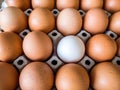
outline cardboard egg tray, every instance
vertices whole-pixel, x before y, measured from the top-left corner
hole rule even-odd
[[[55,74],[56,74],[57,71],[59,67],[65,64],[67,63],[65,63],[61,60],[60,59],[57,54],[57,50],[56,52],[58,42],[64,37],[60,32],[58,32],[56,28],[49,33],[48,34],[48,35],[52,40],[54,48],[53,46],[53,52],[50,58],[44,62],[46,63],[52,68]],[[20,56],[15,60],[14,61],[12,64],[17,68],[20,73],[21,71],[25,66],[31,62],[31,60],[29,60],[25,55],[21,55],[23,56]],[[88,72],[89,74],[89,72],[92,68],[93,66],[97,64],[97,63],[88,56],[85,54],[83,58],[76,64],[78,64],[82,65]],[[76,36],[78,36],[82,41],[83,39],[84,44],[86,44],[86,42],[91,36],[92,38],[92,35],[86,31],[85,30],[81,30]],[[107,31],[103,34],[105,34],[109,36],[113,39],[116,40],[118,37],[119,36],[115,33],[109,30],[105,30]],[[30,32],[31,32],[30,29],[27,29],[23,30],[23,31],[19,33],[19,35],[23,40],[25,36]],[[111,60],[112,63],[117,65],[120,66],[120,57],[116,56]],[[55,8],[56,9],[54,9],[51,11],[56,19],[56,17],[57,17],[60,11],[59,10]],[[2,11],[2,9],[6,7],[6,5],[4,1],[5,0],[0,0],[0,3],[1,7],[0,11]],[[28,17],[32,11],[32,9],[30,8],[25,11],[24,12]],[[82,17],[86,16],[85,15],[85,12],[82,10],[78,10]],[[106,11],[105,11],[109,18],[111,15],[111,13],[110,13]],[[52,90],[56,90],[55,86],[54,85]],[[19,86],[16,90],[21,90]],[[89,90],[93,90],[90,86]]]

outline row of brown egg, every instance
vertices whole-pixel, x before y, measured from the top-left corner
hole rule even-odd
[[[88,11],[89,9],[96,8],[103,8],[108,11],[112,13],[113,13],[120,10],[120,5],[119,7],[120,1],[118,0],[109,0],[111,1],[107,0],[63,0],[65,1],[59,0],[43,0],[45,1],[41,0],[37,1],[39,0],[34,0],[18,1],[13,0],[15,1],[7,0],[5,0],[6,5],[9,6],[14,6],[19,8],[23,10],[25,10],[31,7],[34,8],[39,7],[46,8],[50,10],[54,9],[55,7],[60,10],[67,8],[81,9],[85,11]]]
[[[36,90],[38,89],[45,90],[47,89],[50,90],[50,89],[53,85],[54,80],[53,79],[53,74],[49,68],[43,63],[32,62],[34,63],[29,64],[24,68],[22,73],[25,73],[20,75],[22,79],[20,79],[21,85],[22,90],[31,90],[29,89],[34,88]],[[74,64],[66,64],[65,66],[61,67],[61,68],[58,72],[58,76],[56,78],[56,85],[57,89],[63,90],[67,88],[67,90],[75,90],[79,89],[83,90],[87,90],[89,86],[89,78],[87,74],[86,75],[86,70],[83,69],[80,65]],[[102,85],[103,84],[98,82],[96,85],[95,83],[92,85],[94,89],[102,87],[102,90],[113,89],[117,89],[119,90],[119,73],[118,68],[111,63],[106,63],[108,62],[104,63],[98,64],[98,68],[101,64],[102,66],[96,71],[100,71],[98,72],[94,71],[91,71],[92,82],[98,78],[100,78],[96,76],[92,76],[93,75],[92,72],[100,74],[100,73],[104,73],[104,72],[109,74],[110,73],[106,71],[116,72],[109,78],[113,77],[112,79],[118,78],[118,82],[116,82],[113,86],[109,87],[108,88],[108,84],[109,84],[114,81],[108,78],[106,80],[109,82],[104,81],[105,79],[102,81],[105,82],[107,84],[104,88]],[[32,40],[28,40],[27,44],[26,49],[30,55],[27,57],[32,57],[33,53],[31,51],[35,49],[33,48],[29,48],[29,47],[33,42],[33,44],[37,41],[41,40],[39,41],[42,43],[44,43],[46,39],[47,39],[49,43],[49,40],[47,38],[48,36],[44,33],[37,31],[33,31],[26,36],[24,37],[26,38],[28,37],[32,39],[36,39],[36,41],[35,42]],[[99,42],[100,41],[100,43],[109,42],[110,43],[115,42],[106,35],[97,34],[96,37],[93,38],[94,40]],[[100,56],[102,55],[95,53],[93,55],[101,57]],[[99,35],[101,39],[102,37],[104,39],[102,39],[104,42],[101,42],[101,40],[100,38],[99,40]],[[46,45],[41,45],[44,46],[43,48],[47,45],[51,45],[46,43]],[[46,75],[45,79],[44,77],[43,79],[42,75]],[[99,70],[101,69],[104,70],[101,68],[105,68],[104,71]],[[37,75],[41,75],[42,76],[37,78]],[[113,48],[116,48],[116,45],[113,45]],[[107,50],[109,49],[103,47],[103,50],[107,49]],[[108,39],[111,41],[105,41],[104,40]],[[92,42],[91,38],[88,42]],[[35,57],[34,58],[38,57],[37,56],[37,53],[36,56],[34,53]],[[95,42],[92,43],[96,45],[97,46],[100,46],[95,44]],[[35,51],[38,49],[37,45]],[[40,85],[43,81],[44,83],[42,85]],[[45,36],[45,38],[40,37],[42,36]],[[111,48],[112,46],[112,44],[108,44],[110,45]],[[73,81],[76,77],[77,80]],[[46,51],[44,55],[48,53]],[[39,54],[38,56],[42,55],[43,54]],[[115,49],[111,49],[113,50],[117,51]],[[44,69],[44,65],[45,67],[47,69]],[[10,87],[9,87],[6,89],[10,89]],[[40,68],[43,68],[41,71]],[[83,78],[83,81],[80,79]],[[112,53],[114,52],[110,51],[108,52],[112,52]],[[41,78],[42,79],[37,79],[39,78]],[[65,19],[64,17],[63,21]],[[94,39],[97,38],[97,40]],[[6,45],[5,49],[7,47]],[[41,59],[40,59],[38,60],[43,60]],[[47,62],[48,64],[50,63],[48,62]],[[68,73],[65,72],[68,71]],[[35,83],[38,82],[38,84]],[[65,84],[68,83],[68,85]],[[78,33],[79,34],[80,30]],[[10,42],[12,43],[11,40]],[[52,51],[50,50],[49,50],[48,51]],[[118,63],[119,65],[119,60]],[[77,74],[77,77],[74,76],[76,76]],[[94,77],[95,77],[95,79],[93,78]],[[29,79],[32,78],[34,79]],[[100,87],[97,86],[99,85]],[[12,37],[11,35],[10,37]],[[6,38],[8,38],[7,36]],[[15,43],[14,41],[13,43]],[[38,46],[40,46],[39,44]],[[92,45],[91,47],[93,47]],[[92,51],[94,51],[93,49]],[[101,51],[103,52],[105,51]],[[108,60],[110,60],[109,58]],[[39,67],[39,71],[38,69]],[[49,72],[49,76],[48,74]],[[72,74],[73,76],[71,76]],[[46,81],[48,82],[44,82]],[[73,83],[74,81],[74,85]],[[58,35],[58,32],[57,33]],[[112,58],[111,59],[112,61]],[[97,68],[97,65],[96,66]],[[106,76],[107,78],[107,75]],[[32,76],[34,77],[31,77]],[[34,80],[36,81],[33,81]],[[108,81],[109,80],[111,81]],[[83,83],[84,82],[86,83]]]
[[[1,29],[3,29],[5,31],[13,31],[17,33],[21,32],[21,31],[29,26],[32,31],[36,30],[40,30],[46,33],[47,33],[54,29],[55,27],[55,20],[56,22],[56,26],[59,32],[60,32],[64,35],[74,35],[80,32],[81,28],[85,29],[87,31],[92,34],[104,33],[108,26],[108,29],[114,32],[119,35],[120,32],[119,27],[119,19],[120,13],[119,11],[111,15],[110,20],[107,15],[108,14],[110,14],[99,8],[90,9],[85,15],[83,20],[82,18],[82,14],[81,16],[78,11],[72,8],[67,8],[61,11],[58,15],[57,19],[55,19],[53,15],[49,10],[42,8],[38,8],[34,9],[31,13],[27,20],[27,18],[23,12],[19,9],[14,7],[9,7],[4,9],[3,9],[1,13],[0,21]],[[80,13],[81,13],[81,12],[79,9]],[[84,12],[82,12],[83,13],[84,15]],[[13,22],[10,21],[12,20]],[[53,13],[55,13],[54,11]],[[27,23],[28,21],[28,25]],[[18,24],[19,22],[19,26]],[[13,25],[14,23],[14,27]],[[8,12],[9,11],[11,12]],[[7,14],[9,15],[6,15]],[[21,19],[22,18],[24,19]],[[95,24],[97,25],[94,25]]]

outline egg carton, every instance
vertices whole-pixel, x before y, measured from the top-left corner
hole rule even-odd
[[[51,39],[53,43],[54,46],[53,49],[54,50],[50,58],[46,61],[44,62],[46,63],[51,67],[55,74],[59,68],[65,64],[67,63],[64,62],[58,57],[56,49],[57,49],[58,42],[64,37],[57,29],[56,27],[54,30],[53,30],[49,33],[48,34],[48,35]],[[76,63],[84,67],[88,72],[89,74],[90,70],[94,67],[93,66],[97,64],[95,61],[85,54],[83,58],[78,62]],[[21,71],[25,66],[31,62],[32,61],[28,59],[25,55],[23,55],[19,56],[17,59],[16,58],[12,64],[17,68],[20,73]],[[79,30],[81,31],[77,34],[75,35],[78,36],[84,43],[85,45],[87,41],[91,36],[92,38],[92,35],[90,33],[83,29],[84,30]],[[119,36],[115,33],[109,30],[106,30],[105,34],[109,36],[113,39],[116,40],[118,37]],[[30,29],[27,29],[23,30],[23,31],[19,33],[19,35],[23,40],[27,34],[31,32],[31,30]],[[120,66],[120,57],[116,56],[111,60],[112,63],[117,65]],[[58,16],[60,12],[59,10],[55,8],[56,9],[54,9],[51,11],[53,14],[56,19],[57,17]],[[2,9],[8,6],[6,4],[4,1],[4,0],[0,0],[0,4],[1,6],[0,11],[4,10]],[[26,10],[23,12],[27,15],[26,16],[30,17],[29,16],[32,11],[32,9],[30,8]],[[86,13],[82,10],[78,10],[82,17],[84,17]],[[112,14],[107,11],[105,11],[109,18],[111,16],[111,15]],[[53,90],[57,90],[54,85],[52,89]],[[16,90],[21,90],[19,86]],[[89,90],[93,90],[90,86]],[[2,32],[4,31],[0,29],[0,32]]]
[[[60,59],[58,56],[56,51],[58,42],[64,37],[61,33],[56,30],[51,31],[48,35],[49,35],[49,36],[52,40],[54,46],[53,53],[49,59],[44,63],[47,63],[53,70],[55,74],[59,68],[60,67],[65,64],[67,63],[65,63],[61,60]],[[31,62],[25,55],[23,55],[19,57],[15,60],[14,59],[13,65],[20,71],[28,64]],[[89,72],[89,71],[95,64],[95,63],[91,58],[86,55],[77,63],[81,65]],[[80,37],[83,41],[85,44],[86,42],[91,36],[89,33],[84,30],[80,30],[82,31],[76,35],[76,36]],[[22,31],[19,35],[24,39],[25,36],[30,32],[32,32],[28,29],[26,29]],[[52,90],[56,90],[54,87]]]
[[[53,42],[54,47],[53,51],[54,50],[52,55],[51,56],[46,62],[53,70],[55,74],[59,68],[63,65],[67,63],[64,63],[58,56],[56,51],[58,42],[64,37],[61,33],[56,30],[51,31],[49,34],[48,34],[50,38],[51,38]],[[96,63],[96,62],[89,57],[90,56],[85,55],[84,56],[77,64],[79,64],[83,66],[88,72],[89,74],[89,72]],[[14,64],[20,72],[25,66],[31,62],[25,55],[23,55],[19,57],[13,62],[13,66]],[[86,43],[86,42],[91,36],[91,34],[84,30],[82,30],[75,36],[77,36],[82,40],[83,40],[84,43]],[[113,33],[115,32],[110,31],[106,31],[105,34],[109,36],[115,40],[117,38],[117,34]],[[22,31],[19,35],[24,39],[25,36],[30,32],[32,32],[28,29],[26,29]],[[117,57],[117,56],[113,58],[112,63],[116,64],[116,65],[120,66],[120,57]],[[56,90],[54,87],[52,90]],[[93,90],[91,87],[89,90]]]

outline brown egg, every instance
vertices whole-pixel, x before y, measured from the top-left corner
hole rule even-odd
[[[89,39],[86,45],[86,53],[93,59],[98,62],[107,61],[112,59],[115,55],[117,50],[117,46],[115,41],[111,38],[108,36],[104,34],[99,34],[95,35]]]
[[[53,86],[54,78],[53,72],[50,67],[46,64],[42,62],[31,62],[33,63],[28,64],[22,71],[20,75],[19,81],[21,89],[24,90],[51,90],[52,86]]]
[[[89,86],[89,77],[86,70],[81,66],[77,64],[67,64],[63,66],[58,70],[56,77],[56,83],[55,81],[56,85],[57,90],[88,90]]]
[[[41,8],[37,8],[33,10],[29,17],[29,23],[30,29],[34,31],[38,31],[39,30],[44,32],[47,33],[54,29],[55,25],[55,19],[53,15],[52,16],[52,12],[49,11],[49,10]]]
[[[8,7],[9,6],[13,6],[19,8],[24,11],[25,10],[29,8],[30,8],[31,4],[30,6],[31,2],[30,1],[32,0],[5,0],[5,1]]]
[[[103,6],[103,0],[81,0],[80,4],[81,2],[80,8],[85,11],[87,11],[94,8],[102,8]]]
[[[49,58],[52,53],[52,48],[53,50],[52,46],[52,42],[48,35],[40,31],[34,31],[32,32],[31,32],[24,38],[23,43],[23,50],[26,56],[32,60],[35,61],[43,61]]]
[[[70,8],[79,9],[79,0],[63,0],[65,1],[61,0],[56,0],[56,5],[57,9],[62,10],[66,8]]]
[[[91,77],[91,84],[94,90],[120,90],[120,68],[110,62],[105,62],[97,64],[93,69],[92,68],[91,75],[90,74]]]
[[[103,33],[106,29],[108,25],[108,17],[104,10],[103,10],[99,8],[93,8],[95,9],[90,9],[86,14],[84,19],[84,23],[83,27],[84,29],[92,34],[94,34]]]
[[[111,16],[110,20],[109,29],[114,32],[120,35],[120,11],[115,13]]]
[[[23,12],[19,9],[15,7],[8,7],[4,9],[3,9],[1,13],[0,11],[0,23],[1,29],[3,29],[5,31],[11,32],[12,31],[18,33],[25,29],[26,27],[27,29],[27,18]]]
[[[117,46],[117,55],[120,56],[120,37],[116,40]]]
[[[16,90],[16,89],[18,85],[18,80],[19,76],[18,78],[18,73],[16,69],[10,64],[2,62],[0,62],[0,90]]]
[[[104,9],[112,13],[114,13],[120,10],[120,0],[105,0],[104,3]]]
[[[19,56],[22,54],[22,39],[16,34],[12,32],[3,32],[1,33],[0,34],[0,61],[2,61],[9,62],[14,60]]]
[[[32,6],[34,9],[39,7],[44,8],[51,10],[54,8],[55,4],[55,0],[31,0],[32,4]]]
[[[71,35],[72,33],[72,35],[76,34],[81,30],[82,24],[82,17],[77,10],[76,10],[72,8],[67,8],[63,10],[59,13],[59,14],[57,18],[57,27],[58,31],[59,31],[64,35]]]

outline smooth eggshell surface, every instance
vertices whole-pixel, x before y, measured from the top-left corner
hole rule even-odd
[[[107,61],[111,60],[115,55],[117,51],[117,44],[116,43],[111,37],[104,34],[98,34],[96,35],[95,35],[89,39],[86,45],[86,52],[88,56],[89,56],[94,60],[98,62]]]
[[[1,27],[0,28],[4,30],[4,31],[11,32],[11,31],[14,32],[19,33],[25,29],[27,28],[27,18],[23,11],[15,7],[11,6],[10,7],[4,8],[0,13],[0,25]]]
[[[19,76],[17,70],[16,70],[14,66],[13,68],[13,65],[7,63],[1,62],[0,63],[0,90],[16,90],[17,86],[18,86],[18,82]]]
[[[67,35],[74,35],[78,33],[81,29],[82,25],[82,17],[78,11],[72,8],[67,8],[63,10],[59,13],[59,14],[57,18],[57,22],[56,20],[57,24],[57,27],[58,31],[62,33],[62,34],[66,36]]]
[[[55,19],[52,13],[52,12],[47,9],[43,8],[35,8],[31,13],[29,17],[29,21],[28,19],[29,23],[29,26],[32,31],[42,31],[46,33],[47,33],[53,30],[55,26]]]
[[[1,33],[0,34],[0,61],[10,62],[13,61],[22,54],[23,50],[22,49],[22,39],[20,38],[21,37],[16,34],[12,32],[3,32]]]
[[[120,35],[120,11],[115,13],[111,16],[110,20],[109,29],[110,30],[114,32],[119,35]]]
[[[20,79],[19,80],[20,86],[22,90],[51,90],[52,86],[53,86],[54,78],[53,72],[50,67],[46,64],[42,62],[33,62],[29,64],[22,70],[22,71],[20,75]]]
[[[32,0],[5,0],[5,1],[8,7],[9,6],[13,6],[19,8],[24,11],[28,9],[29,7],[30,9],[31,3],[30,1]]]
[[[76,62],[80,61],[83,56],[84,56],[85,52],[85,46],[83,42],[79,37],[75,36],[70,35],[72,36],[67,36],[61,39],[59,43],[58,44],[57,49],[57,53],[58,55],[61,59],[62,60],[65,62],[69,63],[72,62]]]
[[[91,84],[94,90],[120,90],[120,67],[119,67],[115,65],[110,62],[102,62],[104,63],[100,63],[95,66],[92,70],[90,75],[91,77]]]
[[[23,42],[23,50],[26,56],[30,59],[34,61],[44,61],[48,59],[52,53],[53,45],[52,47],[52,42],[48,35],[46,33],[39,31],[33,31],[29,33],[28,34],[24,39]]]
[[[120,0],[104,0],[104,9],[112,13],[114,13],[120,10]]]
[[[79,9],[79,2],[81,1],[77,0],[63,0],[65,1],[61,0],[56,0],[56,5],[57,9],[62,10],[66,8],[70,8]]]
[[[72,64],[74,63],[70,64],[67,64],[61,67],[58,71],[56,76],[56,80],[55,81],[57,82],[55,82],[57,90],[88,90],[89,86],[89,77],[86,70],[81,66],[77,64]]]
[[[103,0],[79,0],[81,1],[80,4],[80,8],[85,11],[87,11],[94,8],[102,8],[103,6]]]
[[[90,9],[86,14],[84,18],[84,22],[83,27],[85,30],[92,34],[104,33],[105,32],[108,25],[108,17],[104,10],[99,8],[93,8],[95,9]]]
[[[34,9],[39,7],[44,8],[51,10],[54,8],[55,4],[55,0],[31,0],[32,6]]]

